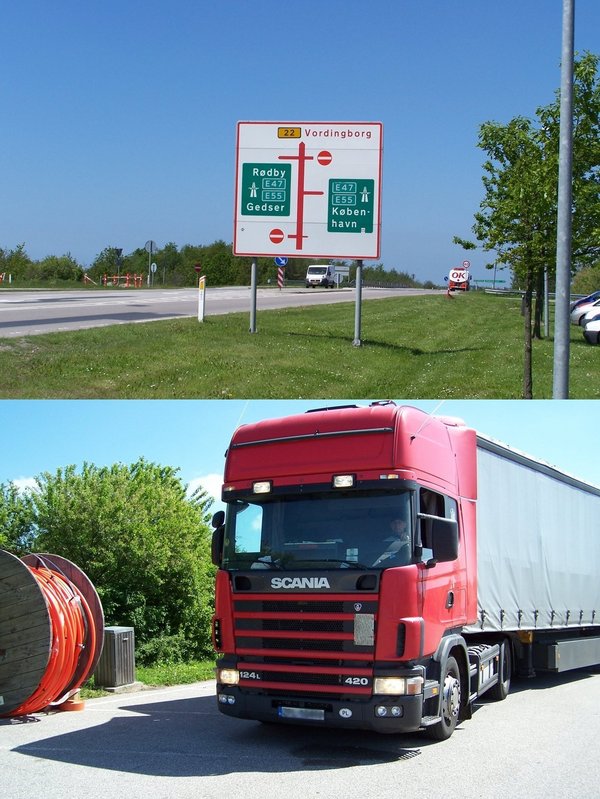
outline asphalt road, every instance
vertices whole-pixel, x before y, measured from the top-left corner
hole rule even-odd
[[[0,290],[0,338],[16,337],[128,323],[145,322],[183,317],[196,317],[198,312],[198,289],[128,289],[116,288],[112,290],[38,291]],[[349,288],[326,290],[317,290],[301,288],[289,288],[281,291],[277,289],[257,289],[257,311],[287,307],[355,301],[355,291]],[[205,311],[206,316],[244,311],[250,314],[251,294],[248,287],[207,288]],[[406,294],[439,293],[425,290],[403,289],[379,289],[363,288],[362,299],[381,298]]]
[[[384,736],[368,733],[261,724],[224,717],[216,711],[213,682],[88,700],[83,712],[39,714],[20,720],[0,719],[0,767],[2,795],[10,799],[63,799],[68,796],[92,798],[122,796],[131,799],[224,799],[310,799],[386,799],[460,796],[464,799],[546,799],[553,797],[595,799],[599,796],[600,682],[599,670],[582,670],[560,675],[549,675],[519,683],[504,703],[479,703],[471,720],[463,722],[448,741],[436,744],[421,736]]]

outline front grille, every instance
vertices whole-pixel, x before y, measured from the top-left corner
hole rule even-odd
[[[366,694],[371,692],[374,651],[374,643],[358,643],[355,639],[355,616],[368,614],[377,619],[377,601],[345,595],[325,599],[316,595],[312,598],[304,594],[301,599],[294,595],[269,598],[255,595],[237,596],[234,602],[234,622],[236,650],[239,657],[238,666],[241,675],[240,688],[250,688],[274,695],[283,691],[292,695],[318,692],[335,696]]]
[[[292,650],[302,652],[310,651],[327,652],[344,652],[343,646],[344,642],[324,640],[282,639],[236,637],[236,643],[238,647],[246,652],[252,648],[256,648],[272,650]]]
[[[277,619],[238,619],[236,625],[237,630],[291,631],[294,632],[329,632],[333,633],[342,632],[346,630],[351,630],[351,623],[342,621],[328,620],[287,619],[283,620]]]

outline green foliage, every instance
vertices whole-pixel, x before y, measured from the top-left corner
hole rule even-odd
[[[12,275],[13,280],[24,279],[28,274],[33,264],[25,250],[25,244],[19,244],[15,249],[9,250],[0,249],[0,273],[4,273]]]
[[[53,256],[48,256],[38,263],[34,272],[41,281],[49,282],[62,281],[81,281],[84,273],[83,269],[69,253],[61,257]]]
[[[108,623],[135,627],[137,641],[142,646],[153,639],[168,636],[185,642],[185,656],[202,657],[210,653],[210,620],[212,613],[212,570],[207,512],[212,501],[203,491],[187,499],[184,487],[173,468],[160,466],[141,459],[132,465],[115,464],[108,468],[85,463],[79,473],[73,465],[57,470],[56,474],[44,473],[37,478],[38,490],[31,494],[36,529],[35,550],[58,553],[81,566],[94,584],[101,598]]]
[[[159,663],[164,664],[173,664],[184,663],[191,659],[191,648],[190,644],[181,633],[174,635],[159,635],[141,644],[136,644],[136,665],[147,666]]]
[[[553,283],[556,270],[558,179],[558,162],[560,127],[560,99],[558,93],[553,104],[536,109],[537,122],[519,116],[504,124],[488,121],[480,126],[479,147],[486,152],[483,181],[485,193],[472,229],[477,241],[484,251],[493,253],[494,264],[509,266],[513,272],[514,284],[524,291],[523,315],[525,331],[523,397],[530,398],[532,394],[531,338],[541,338],[541,311],[545,269]],[[575,271],[596,261],[600,252],[600,86],[598,72],[599,57],[587,52],[574,66],[572,179],[573,193],[572,237],[572,267]],[[467,249],[476,248],[476,243],[455,236],[454,241]],[[538,300],[534,319],[532,312],[532,298],[535,291]]]
[[[28,552],[33,532],[33,513],[30,492],[20,493],[13,483],[2,483],[0,487],[0,547],[9,551],[18,556]]]
[[[153,284],[174,287],[196,286],[198,277],[195,267],[198,263],[209,287],[231,285],[248,285],[250,281],[252,258],[233,256],[231,244],[219,240],[207,245],[184,245],[180,250],[174,242],[170,242],[152,254],[151,259],[143,247],[126,254],[114,247],[107,247],[98,254],[90,267],[84,270],[70,254],[59,257],[51,255],[38,262],[31,261],[22,245],[11,251],[0,250],[0,273],[12,274],[14,282],[18,284],[34,283],[81,282],[85,274],[97,285],[103,285],[105,276],[110,283],[114,276],[141,275],[147,278],[150,260],[158,265]],[[412,275],[394,270],[385,270],[383,264],[363,267],[363,279],[367,282],[390,283],[411,287],[421,286]],[[307,266],[311,263],[327,262],[322,259],[313,261],[302,258],[290,258],[285,269],[286,283],[304,282]],[[260,285],[277,285],[278,270],[273,258],[263,257],[257,259],[257,278]],[[350,280],[354,279],[356,264],[350,267]]]
[[[579,271],[575,276],[572,283],[572,293],[585,295],[600,290],[600,263],[595,266],[587,267]]]
[[[553,104],[536,109],[537,122],[518,116],[506,124],[486,122],[480,126],[479,146],[489,156],[483,165],[485,194],[472,230],[480,246],[494,255],[494,263],[511,266],[524,288],[529,278],[547,266],[553,275],[555,267],[560,111],[560,101],[558,93]],[[600,253],[600,98],[599,57],[587,52],[574,65],[573,120],[573,270],[595,263]],[[478,244],[455,236],[455,242],[468,249],[474,249]]]
[[[151,666],[141,666],[135,670],[137,679],[149,686],[179,685],[212,679],[215,674],[215,663],[213,659],[203,661],[191,661],[183,663],[158,663]]]

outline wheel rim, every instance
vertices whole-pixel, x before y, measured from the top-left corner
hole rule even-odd
[[[444,719],[447,724],[451,724],[457,719],[460,708],[460,682],[456,675],[450,672],[446,676],[444,681],[442,711]]]

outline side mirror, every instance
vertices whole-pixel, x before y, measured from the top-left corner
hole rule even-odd
[[[212,538],[211,549],[211,560],[214,565],[219,566],[222,560],[225,530],[225,513],[223,510],[219,510],[212,516],[212,525],[214,529]]]
[[[217,566],[221,564],[223,552],[225,528],[223,524],[214,530],[212,538],[211,549],[211,559],[213,564]]]
[[[438,562],[448,562],[458,559],[458,524],[454,519],[438,518],[432,519],[431,534],[431,547],[433,554],[433,559]]]
[[[219,510],[213,515],[211,523],[214,529],[221,527],[225,521],[225,513],[223,510]]]

